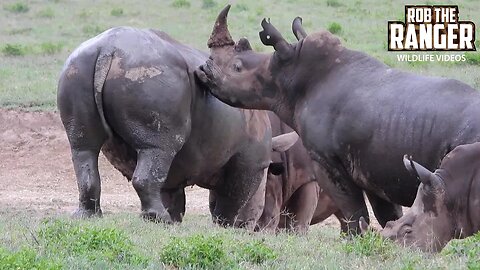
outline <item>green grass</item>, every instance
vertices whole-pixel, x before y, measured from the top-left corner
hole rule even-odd
[[[341,33],[342,29],[341,25],[339,23],[333,22],[329,24],[328,25],[327,30],[333,34],[337,34]]]
[[[36,107],[46,109],[55,109],[55,95],[58,75],[66,58],[80,43],[111,27],[125,25],[143,28],[155,28],[163,30],[181,42],[203,50],[207,50],[206,44],[218,11],[229,1],[223,0],[176,0],[160,1],[148,0],[140,2],[123,0],[115,1],[111,0],[101,1],[88,0],[82,1],[33,1],[3,0],[0,11],[0,106],[13,107]],[[323,29],[334,31],[330,24],[334,22],[340,26],[341,32],[337,31],[346,47],[363,51],[394,67],[426,75],[442,76],[456,78],[480,90],[480,72],[479,53],[475,52],[466,54],[467,61],[453,64],[436,62],[420,65],[398,62],[395,53],[386,51],[386,21],[403,17],[405,1],[347,0],[343,1],[335,0],[279,0],[274,3],[266,0],[240,0],[234,2],[229,17],[229,25],[234,40],[244,36],[249,39],[254,49],[263,52],[271,52],[273,48],[262,45],[258,37],[261,20],[267,16],[289,41],[295,40],[291,30],[291,20],[297,16],[303,17],[304,25],[308,33]],[[461,19],[474,21],[478,27],[480,10],[477,1],[459,0],[454,3],[459,5]],[[42,44],[54,45],[42,48]],[[5,51],[7,45],[14,46]]]
[[[160,269],[164,267],[171,269],[357,269],[464,269],[468,266],[476,266],[479,238],[454,241],[458,247],[452,252],[443,252],[439,254],[430,254],[399,247],[373,234],[351,239],[341,238],[337,228],[314,226],[307,235],[257,233],[251,233],[242,229],[224,228],[214,225],[208,216],[188,214],[182,224],[172,225],[157,224],[143,221],[135,214],[121,214],[107,215],[102,219],[74,220],[67,217],[39,217],[23,216],[17,213],[1,213],[0,222],[0,268],[3,261],[22,269],[58,269],[62,267],[66,269]]]

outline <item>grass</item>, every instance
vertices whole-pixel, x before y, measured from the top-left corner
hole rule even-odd
[[[36,107],[49,110],[55,108],[56,90],[58,75],[66,58],[80,43],[111,27],[125,25],[143,28],[155,28],[163,30],[181,42],[207,51],[206,43],[211,31],[217,12],[228,2],[217,0],[180,0],[158,1],[148,0],[140,2],[121,0],[96,1],[92,0],[78,1],[49,1],[45,3],[31,0],[22,1],[14,0],[4,0],[0,9],[0,73],[0,106],[17,107]],[[456,78],[480,90],[480,52],[465,53],[466,61],[458,63],[441,63],[437,62],[420,65],[398,62],[395,53],[386,51],[386,20],[394,20],[404,12],[404,1],[347,0],[343,1],[335,0],[298,1],[284,0],[273,2],[265,0],[239,0],[234,3],[229,18],[229,24],[234,40],[244,36],[249,39],[254,49],[263,52],[271,52],[272,48],[262,45],[258,37],[260,22],[264,17],[270,17],[272,22],[290,42],[295,40],[290,31],[292,18],[302,16],[307,33],[322,29],[327,29],[340,35],[343,43],[349,48],[363,51],[394,67],[426,75],[442,76]],[[460,7],[461,20],[471,20],[480,25],[478,7],[475,1],[460,0],[455,2]],[[76,12],[64,12],[72,9]]]
[[[331,22],[333,23],[328,24],[327,30],[333,34],[337,34],[341,33],[342,29],[341,25],[340,24],[336,22]]]
[[[207,51],[206,43],[211,31],[217,12],[228,2],[217,0],[180,0],[158,1],[148,0],[140,2],[121,0],[93,1],[49,1],[45,3],[31,0],[22,1],[14,0],[4,0],[0,9],[0,64],[0,106],[17,107],[36,107],[50,110],[55,108],[55,96],[58,74],[66,58],[80,43],[111,27],[125,25],[143,28],[155,28],[163,30],[181,42]],[[454,64],[437,62],[420,65],[398,62],[395,53],[386,51],[386,20],[396,20],[404,11],[404,1],[347,0],[343,1],[335,0],[298,1],[284,0],[273,2],[265,0],[239,0],[234,3],[229,18],[229,24],[233,37],[237,39],[244,36],[249,39],[254,49],[268,53],[273,49],[262,45],[258,37],[260,22],[264,17],[270,17],[272,22],[288,40],[295,41],[290,29],[292,18],[302,15],[306,31],[310,33],[322,29],[327,29],[340,35],[343,43],[349,48],[363,51],[394,67],[426,75],[451,77],[465,82],[476,88],[480,88],[480,52],[465,53],[466,61]],[[461,20],[471,20],[480,26],[478,6],[475,1],[460,0],[455,2],[460,7]],[[72,9],[76,12],[65,12]]]
[[[307,235],[295,235],[282,232],[277,234],[261,233],[251,233],[242,229],[224,228],[212,224],[209,217],[191,214],[186,216],[184,223],[171,226],[146,222],[140,219],[137,214],[112,214],[100,219],[76,220],[61,216],[34,217],[13,213],[3,213],[0,217],[0,230],[5,233],[0,235],[0,267],[6,262],[21,269],[58,269],[62,267],[70,269],[160,269],[166,267],[170,269],[348,269],[458,269],[477,266],[479,237],[455,241],[453,251],[446,251],[439,254],[428,254],[400,247],[380,238],[373,233],[363,237],[357,237],[350,240],[339,236],[338,228],[314,226]]]

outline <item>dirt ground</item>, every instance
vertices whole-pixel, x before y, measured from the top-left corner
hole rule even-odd
[[[69,214],[76,209],[78,202],[78,193],[68,141],[58,114],[53,112],[30,112],[15,110],[0,109],[0,212],[29,212],[36,215]],[[102,182],[102,188],[101,203],[104,214],[124,212],[140,212],[140,203],[132,185],[100,154],[99,165]],[[186,215],[193,213],[209,215],[208,206],[208,191],[195,186],[186,188],[187,205]],[[338,221],[332,217],[323,222],[323,225],[338,226]]]

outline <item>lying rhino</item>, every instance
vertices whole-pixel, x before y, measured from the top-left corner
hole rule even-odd
[[[79,206],[75,216],[101,215],[100,199],[101,187],[98,169],[98,156],[101,149],[110,162],[131,181],[140,199],[142,214],[145,218],[170,222],[181,221],[185,211],[185,186],[194,184],[217,191],[217,198],[213,213],[217,220],[231,225],[240,210],[258,189],[260,197],[264,195],[258,187],[266,182],[266,172],[270,163],[271,141],[270,123],[266,112],[239,109],[228,106],[211,95],[209,89],[199,84],[195,78],[193,71],[208,58],[207,54],[179,43],[161,31],[120,27],[111,29],[81,44],[68,58],[61,74],[58,86],[58,107],[70,143],[79,192]]]
[[[312,162],[301,140],[295,141],[291,140],[293,146],[284,144],[280,147],[276,146],[279,143],[271,142],[274,152],[272,156],[272,163],[269,167],[266,186],[265,203],[262,216],[258,222],[258,229],[262,230],[265,229],[270,230],[280,228],[302,232],[308,231],[308,226],[321,222],[334,213],[342,226],[345,226],[344,219],[340,211],[323,189],[321,189],[315,177],[313,170]],[[282,123],[276,115],[270,112],[269,115],[272,126],[272,134],[278,135],[293,131],[289,127]]]
[[[475,143],[458,146],[443,159],[439,168],[432,173],[427,169],[404,156],[405,167],[421,182],[416,197],[411,209],[399,220],[389,222],[381,232],[382,235],[402,244],[410,246],[415,246],[425,251],[440,251],[451,238],[462,238],[472,235],[480,230],[480,143]]]
[[[272,24],[263,19],[260,37],[263,44],[274,47],[275,52],[271,54],[262,54],[254,52],[246,39],[242,38],[235,44],[230,35],[226,23],[228,7],[219,15],[208,44],[211,49],[211,58],[195,72],[198,78],[207,85],[214,95],[230,105],[243,108],[271,110],[299,134],[316,167],[325,170],[328,178],[323,186],[349,222],[348,233],[359,233],[358,223],[359,217],[368,215],[362,191],[370,193],[376,199],[377,218],[382,225],[401,216],[401,209],[395,205],[411,206],[420,182],[398,164],[405,152],[414,156],[429,169],[436,168],[444,156],[458,145],[480,141],[480,92],[465,84],[451,79],[422,76],[396,70],[363,53],[345,48],[337,37],[326,31],[306,35],[298,17],[292,27],[299,41],[292,44],[287,42]]]

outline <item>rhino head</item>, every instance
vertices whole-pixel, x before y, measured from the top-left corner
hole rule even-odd
[[[410,210],[402,217],[395,221],[389,221],[381,232],[381,235],[403,245],[417,247],[425,251],[437,252],[442,249],[453,236],[455,229],[455,225],[449,208],[445,186],[444,178],[450,176],[440,169],[433,173],[411,159],[411,157],[404,156],[404,164],[408,171],[414,175],[421,183],[418,189],[416,197]]]
[[[325,31],[307,36],[302,27],[301,18],[297,17],[293,22],[292,27],[293,32],[299,41],[292,44],[287,42],[280,33],[268,20],[264,19],[261,23],[263,29],[259,34],[262,43],[267,46],[272,46],[276,50],[270,54],[254,52],[246,38],[241,38],[238,42],[234,42],[228,30],[227,23],[227,16],[230,6],[226,6],[218,16],[209,40],[207,44],[211,53],[210,59],[196,70],[196,74],[200,81],[207,85],[213,95],[228,104],[237,107],[249,109],[262,109],[274,111],[285,123],[290,124],[296,100],[295,95],[301,95],[305,85],[310,81],[312,72],[318,77],[323,73],[328,71],[329,67],[336,59],[335,55],[341,51],[341,46],[338,38]]]

